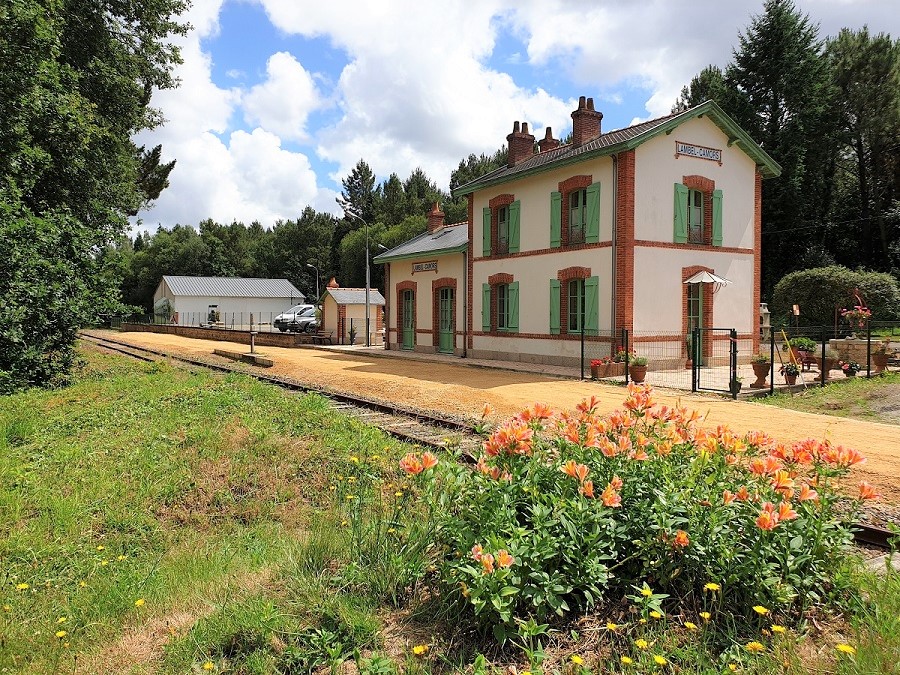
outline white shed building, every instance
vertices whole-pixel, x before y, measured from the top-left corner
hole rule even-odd
[[[186,325],[219,322],[229,325],[248,325],[252,313],[255,323],[270,324],[275,316],[296,304],[304,303],[305,295],[286,279],[234,278],[164,275],[154,295],[154,314],[171,316],[171,322]]]

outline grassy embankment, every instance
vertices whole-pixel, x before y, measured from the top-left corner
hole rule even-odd
[[[886,373],[881,376],[868,379],[860,375],[851,381],[843,380],[837,381],[824,387],[811,385],[805,391],[797,393],[779,393],[772,396],[757,399],[758,402],[794,410],[854,418],[886,423],[900,424],[900,373]]]
[[[366,673],[484,670],[478,651],[488,651],[494,663],[526,663],[521,652],[491,650],[490,643],[436,617],[417,581],[427,575],[426,535],[417,519],[414,489],[396,470],[397,459],[409,449],[331,411],[320,396],[298,397],[243,377],[196,374],[159,364],[141,364],[87,350],[88,363],[73,386],[59,391],[34,391],[0,401],[0,672],[229,672],[252,673],[304,672],[361,656],[357,666]],[[859,576],[873,603],[860,603],[847,621],[819,617],[829,634],[802,638],[792,629],[769,652],[741,662],[751,672],[805,672],[817,667],[844,672],[889,672],[900,660],[895,638],[900,630],[900,582]],[[581,674],[605,648],[602,631],[557,631],[544,645],[548,668]],[[659,628],[658,645],[679,644],[680,672],[691,672],[692,651],[706,663],[707,638],[686,639],[682,625]],[[833,654],[834,631],[859,650],[853,660]],[[572,652],[584,656],[583,667],[567,660]],[[411,648],[421,644],[431,649],[418,657]]]

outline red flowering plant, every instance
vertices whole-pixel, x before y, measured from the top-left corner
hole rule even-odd
[[[842,317],[854,328],[865,328],[873,313],[866,307],[860,304],[855,306],[851,309],[842,309],[841,312]]]
[[[516,626],[618,602],[648,582],[665,597],[686,599],[705,612],[709,587],[717,589],[715,611],[740,621],[760,602],[786,617],[833,586],[851,532],[844,523],[874,490],[864,483],[838,519],[834,507],[841,498],[834,483],[864,458],[858,452],[816,440],[780,445],[763,433],[736,434],[726,427],[702,429],[698,412],[655,404],[650,386],[630,384],[622,409],[601,417],[596,398],[582,402],[574,412],[558,412],[537,404],[497,427],[485,441],[474,469],[452,462],[415,476],[430,483],[418,490],[435,516],[434,565],[443,602],[468,608],[483,627],[490,627],[501,642],[516,633]]]

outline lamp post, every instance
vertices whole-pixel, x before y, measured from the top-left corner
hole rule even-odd
[[[316,273],[316,291],[317,293],[316,298],[316,302],[312,304],[318,304],[320,298],[319,277],[319,271],[317,267],[311,263],[307,263],[307,267],[314,269]]]
[[[360,216],[345,208],[344,209],[344,215],[355,218],[363,223],[365,227],[365,255],[366,259],[365,274],[365,328],[366,334],[365,343],[366,347],[370,347],[370,276],[368,223]]]

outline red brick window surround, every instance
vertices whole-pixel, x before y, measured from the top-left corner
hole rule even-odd
[[[511,194],[503,194],[495,197],[489,201],[489,207],[491,214],[491,255],[498,255],[509,253],[509,231],[507,228],[507,238],[505,246],[501,249],[499,238],[499,233],[500,211],[501,207],[506,207],[507,227],[509,223],[510,211],[509,207],[515,200],[515,196]]]
[[[712,246],[713,216],[712,196],[715,189],[715,181],[709,178],[698,175],[687,175],[682,177],[682,184],[689,189],[702,193],[703,225],[703,238],[702,245]]]
[[[688,332],[688,301],[689,285],[682,283],[698,272],[704,271],[714,273],[713,268],[697,265],[682,268],[681,280],[682,284],[682,332],[687,338]],[[701,289],[702,309],[701,321],[704,328],[713,328],[713,305],[714,299],[713,284],[700,284]],[[712,339],[704,339],[702,345],[703,356],[709,357],[712,353]],[[681,349],[685,358],[690,358],[686,339]]]
[[[573,246],[583,244],[584,230],[582,230],[582,241],[570,242],[570,223],[571,201],[573,193],[583,191],[592,184],[594,178],[590,175],[576,175],[558,183],[558,191],[561,196],[561,227],[560,231],[561,243],[561,247]],[[586,209],[585,205],[581,203],[582,213]]]
[[[410,290],[413,294],[413,339],[414,345],[416,340],[415,321],[415,306],[416,300],[417,282],[409,280],[407,281],[399,282],[396,287],[397,309],[396,314],[398,342],[402,343],[403,336],[404,316],[404,309],[403,296],[405,291]]]
[[[569,301],[569,282],[576,279],[585,280],[591,276],[591,268],[574,266],[557,271],[557,278],[560,282],[560,334],[569,334],[569,323],[568,319]],[[579,330],[574,334],[580,334]]]
[[[491,328],[490,329],[491,333],[498,333],[498,288],[499,286],[512,284],[515,280],[513,275],[506,273],[498,273],[488,277],[488,284],[491,289],[490,300],[491,304],[490,311]]]
[[[457,324],[456,306],[458,305],[457,298],[457,279],[449,277],[437,279],[432,282],[432,330],[433,344],[437,347],[440,331],[440,291],[445,288],[451,288],[453,291],[453,315],[454,323]]]

